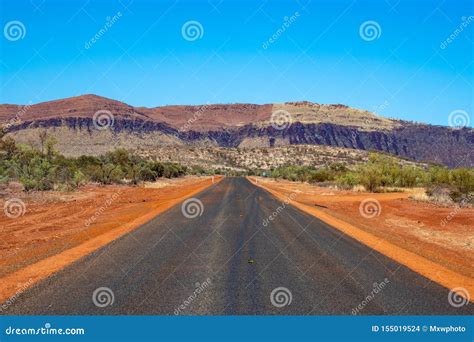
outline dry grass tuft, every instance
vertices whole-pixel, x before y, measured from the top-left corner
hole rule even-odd
[[[416,193],[410,196],[409,198],[413,200],[418,201],[424,202],[433,203],[444,206],[452,206],[455,204],[451,198],[448,195],[439,193],[434,194],[430,196],[424,192],[419,192],[421,193]]]
[[[353,186],[352,191],[354,192],[358,192],[358,193],[362,192],[366,192],[366,190],[364,186],[362,185],[355,185],[357,186]]]

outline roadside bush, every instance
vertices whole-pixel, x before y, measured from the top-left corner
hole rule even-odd
[[[281,167],[275,169],[270,172],[270,176],[273,178],[283,178],[291,181],[310,182],[322,182],[334,180],[335,175],[336,171],[330,168],[322,167],[324,168],[318,168],[307,166],[287,166]]]
[[[321,168],[314,171],[309,174],[308,181],[313,182],[321,182],[330,181],[334,179],[334,177],[330,170],[325,168]]]
[[[157,161],[149,161],[124,149],[118,149],[97,157],[91,156],[81,156],[77,158],[68,158],[58,153],[55,148],[56,140],[52,137],[46,135],[42,132],[40,138],[40,149],[34,146],[22,145],[17,145],[13,139],[0,137],[0,183],[10,179],[17,180],[22,183],[26,191],[37,190],[72,190],[89,181],[93,181],[103,184],[117,184],[125,182],[135,185],[143,181],[154,181],[161,177],[169,178],[183,176],[188,172],[187,168],[175,163],[161,163]]]
[[[450,188],[452,192],[451,198],[455,199],[474,192],[474,170],[470,168],[449,169],[445,167],[437,166],[433,166],[426,168],[413,165],[402,165],[397,159],[377,153],[370,153],[366,164],[358,164],[352,171],[340,164],[332,164],[327,167],[319,168],[289,166],[275,169],[270,175],[274,178],[282,178],[294,181],[300,181],[321,182],[334,181],[340,186],[344,188],[349,189],[359,185],[364,187],[367,191],[374,192],[379,191],[381,187],[385,188],[390,187],[396,188],[429,187],[435,187]]]
[[[356,173],[352,172],[348,172],[346,173],[341,175],[337,177],[336,182],[336,183],[344,188],[348,189],[360,184],[360,183],[359,179]]]
[[[474,173],[472,169],[470,170],[466,168],[458,168],[460,169],[455,169],[451,171],[450,183],[458,189],[461,194],[467,194],[470,192],[474,191]]]
[[[402,187],[413,187],[420,184],[421,178],[421,176],[419,170],[414,167],[404,166],[404,167],[400,169],[399,174],[397,177],[396,183],[397,183]]]

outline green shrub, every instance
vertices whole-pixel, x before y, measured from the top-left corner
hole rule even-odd
[[[452,185],[456,187],[460,193],[464,194],[468,194],[470,192],[474,191],[474,173],[472,169],[462,168],[458,168],[460,169],[455,169],[451,171],[450,176],[450,180]]]

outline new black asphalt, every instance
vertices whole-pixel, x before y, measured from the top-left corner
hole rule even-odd
[[[77,315],[81,314],[140,315],[261,315],[266,314],[289,315],[342,315],[473,314],[472,304],[456,308],[448,302],[449,290],[375,251],[313,217],[280,201],[244,178],[226,178],[194,197],[202,203],[202,211],[199,203],[191,201],[190,213],[194,218],[185,216],[180,203],[139,228],[80,260],[21,294],[2,314]]]

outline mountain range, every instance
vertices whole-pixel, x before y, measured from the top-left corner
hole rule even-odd
[[[382,117],[368,111],[353,108],[339,104],[319,104],[308,102],[289,102],[277,104],[208,104],[197,106],[183,106],[175,105],[150,108],[131,106],[122,102],[94,95],[84,95],[30,105],[0,105],[0,124],[5,126],[7,133],[20,143],[38,143],[39,132],[45,130],[58,140],[57,148],[66,155],[75,156],[86,154],[98,155],[118,147],[137,150],[156,156],[156,151],[173,150],[193,151],[206,149],[210,154],[228,149],[241,154],[247,151],[289,148],[288,152],[301,145],[316,147],[304,149],[305,153],[318,153],[320,147],[330,147],[342,151],[357,150],[361,152],[376,150],[414,161],[435,163],[455,167],[474,165],[474,130],[470,128],[456,128],[418,123]],[[280,163],[299,163],[298,155],[290,155]],[[180,156],[168,155],[168,158],[179,161]]]

